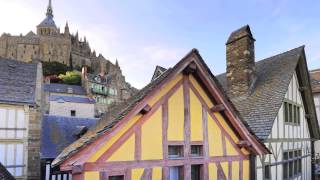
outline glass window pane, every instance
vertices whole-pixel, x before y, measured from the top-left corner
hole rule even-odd
[[[201,180],[201,165],[192,165],[191,168],[191,180]]]
[[[289,117],[288,121],[291,122],[293,122],[293,119],[292,114],[293,116],[292,111],[292,104],[289,104]]]
[[[16,168],[7,168],[7,169],[10,173],[10,174],[14,175],[14,169]]]
[[[7,127],[10,128],[15,128],[16,123],[15,120],[15,110],[11,109],[9,109],[8,112],[8,123]],[[15,136],[15,131],[11,130],[9,131],[7,131],[7,137],[10,138],[14,138]]]
[[[23,144],[16,144],[16,165],[23,165],[23,152],[24,154],[23,148]]]
[[[25,128],[25,120],[24,111],[22,110],[18,110],[17,113],[17,128]]]
[[[169,170],[169,180],[180,180],[180,176],[182,176],[180,174],[179,167],[170,167]]]
[[[109,176],[109,180],[124,180],[124,176]]]
[[[22,176],[23,174],[23,167],[17,167],[15,171],[16,171],[15,175],[18,176]]]
[[[4,128],[7,127],[6,122],[6,109],[0,109],[0,128]]]
[[[0,144],[0,162],[4,163],[5,161],[5,149],[6,145],[4,144]]]
[[[170,145],[168,148],[168,154],[169,158],[173,158],[182,157],[183,155],[183,146],[179,145]]]
[[[8,144],[7,147],[7,155],[6,153],[7,161],[7,165],[15,165],[14,158],[15,154],[14,147],[16,145],[12,144]]]

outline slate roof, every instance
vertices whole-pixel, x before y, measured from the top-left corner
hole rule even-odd
[[[263,140],[267,138],[271,131],[275,119],[282,104],[290,82],[293,75],[296,70],[299,61],[304,54],[304,45],[286,52],[262,60],[255,63],[256,69],[256,74],[257,78],[254,87],[253,91],[247,98],[237,98],[231,99],[232,102],[241,115],[246,121],[250,128],[258,138]],[[216,76],[225,91],[227,91],[226,73]]]
[[[85,90],[82,86],[74,85],[60,84],[56,83],[53,83],[49,84],[44,84],[44,91],[54,93],[64,93],[69,94],[68,91],[69,88],[72,88],[72,94],[82,95],[86,95],[86,91]]]
[[[15,180],[15,179],[10,173],[1,163],[0,161],[0,180]]]
[[[0,58],[0,102],[9,103],[16,103],[35,104],[36,79],[37,79],[37,63],[27,63],[15,60]]]
[[[83,103],[94,104],[95,102],[95,100],[91,98],[86,97],[82,97],[68,96],[64,96],[52,95],[49,97],[50,101],[61,101],[68,102],[79,103]]]
[[[42,123],[41,144],[41,159],[49,159],[56,158],[61,151],[66,147],[78,139],[75,135],[78,134],[80,128],[85,127],[89,128],[97,123],[98,119],[82,118],[66,117],[58,116],[44,115]]]
[[[37,27],[50,27],[57,28],[55,23],[53,19],[53,16],[49,16],[51,15],[47,16],[46,17]]]

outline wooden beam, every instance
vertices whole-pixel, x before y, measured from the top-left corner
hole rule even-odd
[[[240,148],[244,148],[242,147],[247,148],[251,147],[251,145],[248,141],[244,140],[240,140],[237,144],[237,146]]]
[[[210,109],[211,112],[220,112],[225,110],[225,108],[223,104],[219,104],[217,105],[216,105],[211,108]]]
[[[302,86],[300,88],[299,86],[299,91],[302,92],[308,89],[306,88],[308,87]]]
[[[183,71],[184,74],[187,75],[191,74],[195,72],[196,72],[197,68],[196,64],[193,62],[189,64]]]
[[[83,166],[81,165],[76,165],[72,167],[72,174],[79,174],[83,172]]]
[[[144,115],[145,114],[146,114],[151,110],[151,106],[147,104],[148,105],[143,106],[145,107],[141,109],[140,113]]]

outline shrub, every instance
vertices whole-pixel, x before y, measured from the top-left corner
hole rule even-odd
[[[44,76],[55,75],[63,74],[70,70],[70,69],[67,65],[57,62],[43,62],[43,72]]]
[[[80,85],[81,85],[81,76],[78,72],[74,71],[68,71],[64,74],[60,74],[59,77],[62,81],[65,84]]]

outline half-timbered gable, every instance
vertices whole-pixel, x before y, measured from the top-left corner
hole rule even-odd
[[[286,93],[283,102],[275,119],[273,124],[271,133],[265,141],[265,144],[273,154],[257,157],[257,176],[260,177],[269,173],[270,177],[281,177],[284,179],[289,179],[290,177],[294,177],[304,179],[311,179],[311,141],[310,134],[302,97],[299,88],[300,86],[295,72],[292,77]],[[294,160],[290,162],[283,162],[286,160]]]
[[[240,114],[253,132],[268,148],[272,154],[257,156],[255,160],[256,173],[252,174],[252,178],[261,179],[311,179],[313,173],[311,160],[314,149],[313,142],[320,137],[310,83],[306,59],[305,55],[304,46],[299,47],[277,55],[255,62],[254,39],[249,26],[247,25],[231,33],[227,43],[227,73],[216,76],[217,78],[230,99]]]
[[[151,179],[155,180],[164,179],[249,179],[250,169],[250,156],[269,154],[269,150],[252,135],[227,99],[216,80],[199,55],[197,50],[193,50],[175,66],[167,70],[140,91],[121,108],[120,114],[107,116],[93,129],[62,152],[53,163],[63,170],[72,172],[74,179],[133,179]]]

